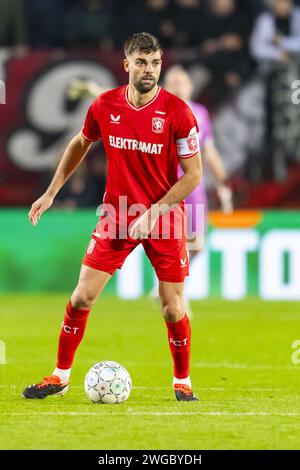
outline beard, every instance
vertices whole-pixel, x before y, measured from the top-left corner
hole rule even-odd
[[[142,94],[145,94],[152,90],[156,85],[157,84],[157,80],[153,77],[151,77],[152,80],[148,82],[143,81],[143,79],[141,79],[138,81],[136,81],[133,83],[138,92]],[[147,77],[142,77],[145,78]]]

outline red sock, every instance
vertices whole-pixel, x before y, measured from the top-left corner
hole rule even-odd
[[[88,317],[90,310],[75,309],[72,305],[70,300],[67,306],[59,339],[57,363],[57,367],[61,369],[68,369],[72,367],[73,362],[76,351],[84,335]]]
[[[168,329],[169,344],[174,364],[174,377],[179,379],[183,379],[188,377],[190,373],[190,358],[191,336],[191,331],[189,318],[186,313],[182,319],[175,323],[165,321]]]

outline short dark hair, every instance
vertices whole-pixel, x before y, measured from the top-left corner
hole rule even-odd
[[[131,35],[127,39],[124,45],[124,51],[126,56],[130,55],[135,52],[142,52],[148,54],[153,53],[159,50],[162,56],[163,52],[159,41],[157,37],[152,34],[145,32],[140,32]]]

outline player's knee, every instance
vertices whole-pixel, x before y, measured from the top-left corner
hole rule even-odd
[[[175,296],[170,299],[164,302],[162,302],[162,313],[165,320],[172,323],[179,321],[183,316],[184,314],[184,307],[182,298],[179,296]]]
[[[71,298],[71,302],[74,308],[77,309],[90,309],[96,301],[96,297],[94,293],[90,291],[86,290],[82,290],[77,288],[73,293],[72,297]]]

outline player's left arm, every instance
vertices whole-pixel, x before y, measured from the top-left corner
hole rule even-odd
[[[136,220],[129,230],[129,235],[133,238],[146,238],[153,228],[158,219],[161,215],[165,214],[182,201],[197,187],[201,181],[202,175],[202,166],[199,146],[197,122],[189,107],[181,101],[173,120],[174,127],[173,136],[176,147],[177,156],[184,174],[169,190],[161,199],[154,204],[141,216]]]
[[[152,230],[159,217],[168,212],[188,196],[197,186],[201,182],[202,174],[202,166],[200,152],[197,152],[194,156],[184,159],[180,158],[180,163],[184,174],[157,203],[151,206],[132,226],[129,231],[129,235],[133,238],[139,239],[142,238],[147,238],[147,236]]]
[[[181,167],[184,173],[182,177],[178,180],[166,194],[164,197],[157,202],[157,209],[160,215],[161,215],[169,211],[172,207],[176,205],[182,201],[200,184],[202,177],[202,165],[200,151],[193,156],[189,158],[179,158]]]

